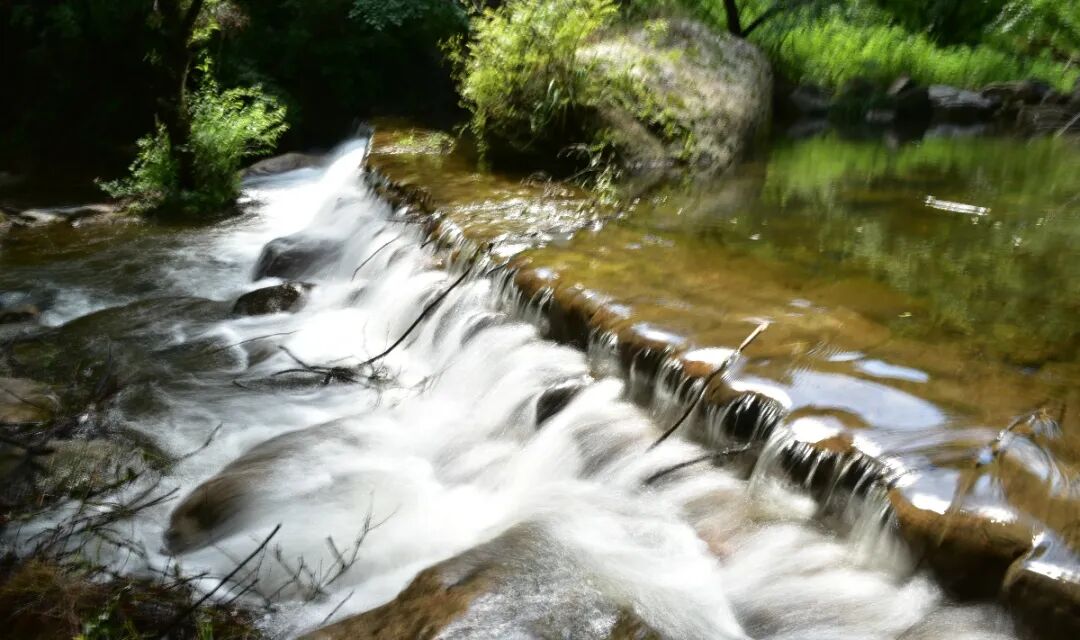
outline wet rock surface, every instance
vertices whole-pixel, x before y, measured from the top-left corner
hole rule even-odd
[[[122,210],[118,205],[109,203],[90,204],[56,207],[34,208],[9,213],[6,217],[11,224],[17,227],[33,227],[59,223],[75,224],[85,219],[92,218],[103,218],[120,214]]]
[[[59,399],[50,386],[28,379],[0,377],[0,429],[9,426],[41,424],[48,422],[59,408]]]
[[[421,572],[394,600],[376,609],[331,625],[304,636],[304,640],[350,640],[356,638],[395,640],[399,638],[442,639],[539,637],[590,640],[645,640],[660,638],[634,615],[621,609],[599,590],[582,585],[575,578],[573,565],[560,557],[560,550],[547,548],[552,544],[539,530],[526,526],[519,526],[490,542]]]
[[[303,306],[305,295],[312,289],[313,285],[299,282],[289,282],[279,285],[258,289],[242,295],[236,302],[232,310],[232,315],[247,316],[253,316],[296,311]]]
[[[330,238],[324,238],[297,235],[274,239],[263,248],[254,270],[253,280],[271,277],[286,279],[295,279],[310,274],[331,263],[339,256],[342,246],[341,241]]]
[[[321,155],[295,152],[290,152],[261,160],[248,167],[241,174],[243,178],[258,178],[300,169],[320,166],[323,159]]]

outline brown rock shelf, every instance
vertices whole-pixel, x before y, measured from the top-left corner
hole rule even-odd
[[[438,135],[394,124],[377,129],[368,158],[371,187],[452,254],[469,255],[487,246],[502,299],[540,327],[545,336],[590,352],[627,379],[630,395],[664,422],[700,392],[703,407],[680,431],[710,447],[749,442],[758,453],[773,448],[778,471],[819,499],[823,516],[875,488],[888,498],[888,517],[921,561],[958,597],[1002,597],[1028,623],[1053,637],[1071,637],[1080,627],[1080,562],[1080,502],[1067,482],[1080,453],[1076,437],[1047,446],[1064,464],[1047,470],[1026,462],[997,464],[957,499],[967,473],[983,473],[976,463],[998,430],[957,425],[1003,425],[1042,392],[1060,391],[1061,380],[1023,376],[999,362],[976,362],[961,368],[962,347],[897,336],[881,318],[913,304],[871,282],[792,283],[798,275],[775,264],[765,273],[751,259],[723,266],[693,255],[686,264],[661,252],[636,254],[641,269],[689,275],[687,283],[645,278],[631,268],[621,248],[641,239],[623,228],[596,230],[602,222],[616,218],[577,189],[478,172],[465,153],[414,143]],[[855,375],[842,357],[822,358],[814,350],[823,343],[833,357],[850,352],[874,355],[874,362],[903,362],[902,372],[929,371],[936,383]],[[702,390],[701,383],[763,318],[774,323],[729,372]],[[1052,561],[1055,571],[1030,572],[1038,541],[1048,535],[1060,542]],[[874,420],[890,415],[909,415],[914,424],[882,428]],[[854,308],[837,303],[852,294],[844,287],[857,287],[861,306]],[[1064,476],[1064,492],[1045,480],[1046,473]],[[799,306],[778,307],[776,300],[798,298]],[[815,400],[817,392],[831,394],[822,402]],[[1066,366],[1065,381],[1076,374]],[[926,440],[941,446],[920,448]]]

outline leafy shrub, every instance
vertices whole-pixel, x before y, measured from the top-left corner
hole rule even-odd
[[[464,104],[471,113],[471,128],[483,145],[496,141],[505,142],[518,151],[527,151],[536,145],[560,139],[574,126],[582,110],[596,103],[602,84],[591,78],[591,66],[578,63],[577,54],[591,36],[614,19],[617,9],[612,0],[511,0],[499,8],[486,10],[473,21],[473,39],[466,45],[458,41],[449,48],[450,57],[458,69],[459,90]]]
[[[177,210],[186,213],[217,212],[235,199],[239,191],[239,170],[244,159],[270,152],[285,129],[285,109],[257,86],[221,90],[207,72],[201,87],[192,97],[189,104],[190,138],[182,143],[183,149],[176,148],[163,127],[159,125],[154,133],[143,137],[137,142],[138,154],[128,177],[101,185],[111,196],[129,201],[136,211]],[[193,162],[191,184],[185,184],[177,154],[186,151]]]
[[[285,111],[274,98],[264,93],[259,86],[234,88],[222,91],[209,79],[194,97],[191,106],[191,138],[189,142],[195,158],[195,174],[198,197],[209,207],[219,207],[235,199],[239,189],[238,172],[244,159],[265,154],[273,150],[278,138],[286,131]]]

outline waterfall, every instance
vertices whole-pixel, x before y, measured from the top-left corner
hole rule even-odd
[[[860,488],[862,507],[849,506],[854,534],[848,540],[828,532],[817,521],[819,507],[804,494],[775,481],[777,465],[805,465],[807,486],[835,487],[866,471],[858,462],[829,468],[776,426],[775,400],[748,388],[722,409],[711,409],[698,420],[714,442],[737,438],[766,443],[753,476],[701,463],[646,481],[707,451],[679,437],[649,449],[667,421],[699,388],[680,387],[667,367],[657,377],[652,415],[630,401],[613,335],[593,334],[584,352],[543,339],[545,296],[522,300],[507,269],[499,270],[460,235],[444,229],[432,244],[423,228],[376,197],[362,181],[363,140],[344,144],[321,167],[254,179],[245,188],[246,217],[193,236],[164,254],[176,292],[224,300],[282,281],[272,277],[249,281],[264,246],[277,237],[319,253],[288,277],[314,285],[296,313],[229,318],[210,323],[173,322],[167,332],[169,346],[207,344],[227,355],[225,363],[193,370],[171,360],[157,380],[125,390],[116,418],[179,460],[166,469],[159,488],[180,497],[140,513],[126,533],[150,552],[143,567],[121,553],[104,559],[121,571],[161,571],[178,566],[207,590],[280,525],[262,561],[247,575],[251,602],[271,599],[277,608],[265,624],[289,636],[390,602],[421,570],[477,549],[489,549],[507,575],[559,576],[530,582],[504,613],[479,605],[444,630],[444,637],[509,637],[489,622],[556,625],[562,608],[596,602],[597,619],[572,637],[608,638],[618,611],[629,611],[666,638],[1012,638],[1010,625],[995,607],[951,607],[929,577],[912,571],[911,561],[880,562],[880,547],[895,541],[881,488]],[[356,382],[321,381],[304,367],[351,370]],[[424,309],[443,297],[430,313],[409,333]],[[227,585],[221,596],[237,595],[240,583]],[[408,335],[374,364],[366,362]]]

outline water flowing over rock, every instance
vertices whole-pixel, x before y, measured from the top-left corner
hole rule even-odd
[[[16,365],[50,359],[55,376],[84,361],[121,363],[127,385],[105,408],[111,424],[145,436],[171,458],[157,477],[141,476],[126,491],[176,495],[124,522],[140,555],[104,544],[89,548],[111,571],[179,572],[216,597],[276,604],[266,625],[282,636],[496,638],[530,635],[563,637],[712,639],[1017,637],[1000,608],[986,604],[955,604],[914,562],[899,539],[887,492],[898,472],[858,449],[865,443],[821,420],[786,415],[793,393],[747,376],[739,358],[728,376],[708,377],[735,354],[730,348],[698,346],[546,265],[510,258],[529,245],[552,243],[601,219],[567,192],[536,183],[502,185],[499,203],[476,203],[478,179],[451,175],[421,195],[390,204],[378,197],[359,169],[368,141],[346,143],[317,171],[302,170],[247,183],[251,215],[198,233],[165,238],[152,249],[178,271],[144,302],[90,300],[84,316],[43,332],[48,341],[15,344]],[[296,312],[237,318],[227,311],[268,244],[285,252],[306,238],[334,238],[336,247],[297,267],[314,287]],[[700,397],[703,404],[681,432],[655,446],[672,417]],[[439,194],[472,199],[466,227],[455,224]],[[777,358],[788,342],[754,345]],[[509,210],[519,213],[503,228],[491,222]],[[392,193],[383,180],[368,174],[379,193]],[[909,400],[920,418],[927,408]]]
[[[309,284],[294,282],[283,283],[283,284],[259,289],[246,293],[238,299],[231,312],[235,315],[253,316],[294,311],[302,305],[305,294],[313,287]]]
[[[266,245],[255,267],[254,280],[270,277],[283,278],[297,278],[308,274],[334,261],[339,255],[341,244],[338,240],[327,237],[294,236],[275,239]]]

